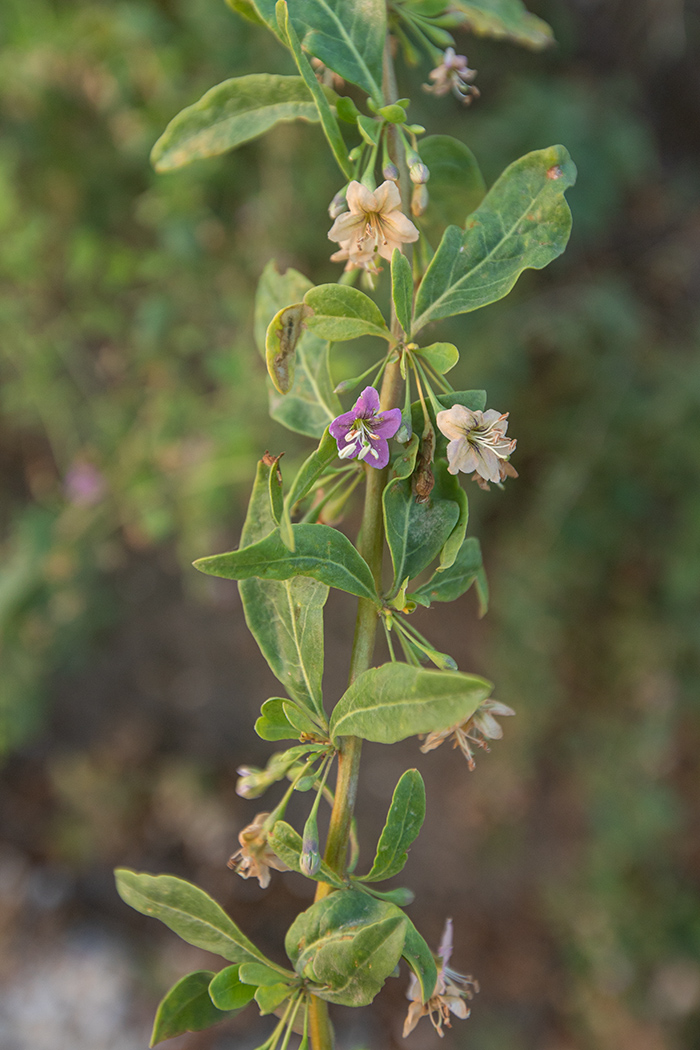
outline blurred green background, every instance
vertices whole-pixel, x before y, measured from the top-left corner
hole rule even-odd
[[[149,149],[171,116],[228,75],[290,68],[276,43],[213,0],[4,0],[0,62],[0,810],[0,1043],[15,1050],[137,1050],[147,1044],[153,1007],[170,983],[208,960],[120,903],[110,873],[116,863],[198,879],[277,958],[285,926],[310,898],[304,880],[278,876],[267,893],[227,872],[225,861],[257,806],[235,796],[236,766],[264,762],[272,750],[250,728],[261,702],[278,689],[245,631],[235,586],[198,577],[189,562],[235,544],[256,459],[267,449],[299,459],[305,443],[267,420],[263,369],[251,340],[252,299],[259,271],[272,256],[320,281],[335,279],[325,206],[340,184],[317,127],[289,126],[222,159],[156,177],[147,164]],[[547,271],[526,274],[508,300],[442,328],[464,351],[454,385],[487,388],[491,407],[510,411],[520,480],[487,494],[470,485],[472,532],[481,538],[493,595],[491,612],[480,622],[472,595],[417,623],[466,669],[487,674],[518,715],[470,776],[459,754],[419,755],[414,740],[390,751],[367,747],[359,834],[366,853],[372,849],[392,787],[405,767],[418,763],[429,786],[428,820],[401,880],[419,893],[410,915],[435,944],[447,913],[456,925],[454,964],[482,981],[471,1019],[450,1031],[443,1046],[476,1050],[695,1050],[700,1044],[700,411],[700,4],[693,0],[544,0],[530,7],[553,24],[559,45],[539,54],[466,36],[458,42],[478,71],[482,98],[468,110],[420,91],[428,70],[399,70],[417,120],[469,143],[490,183],[509,162],[529,150],[563,141],[579,166],[572,244]],[[337,1012],[339,1050],[431,1050],[439,1042],[426,1022],[403,1044],[405,977],[389,983],[372,1010]],[[250,1050],[268,1031],[251,1008],[223,1028],[172,1042],[183,1050]],[[329,696],[343,689],[352,606],[333,597],[327,614]]]

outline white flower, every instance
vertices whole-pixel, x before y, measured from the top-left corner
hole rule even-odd
[[[467,760],[470,771],[475,768],[472,745],[488,750],[487,740],[501,739],[504,731],[494,716],[511,716],[516,713],[507,705],[488,698],[481,703],[472,717],[465,722],[454,725],[444,730],[428,734],[420,750],[426,753],[438,747],[449,737],[454,736],[453,747],[459,747]]]
[[[462,975],[452,970],[448,966],[452,951],[452,920],[447,918],[440,946],[437,954],[441,961],[434,993],[427,1003],[422,1003],[420,987],[417,978],[413,974],[406,996],[411,1000],[403,1031],[404,1038],[415,1028],[421,1017],[428,1015],[439,1036],[444,1036],[443,1026],[450,1027],[450,1012],[461,1019],[465,1019],[471,1014],[465,1000],[470,1000],[475,992],[479,991],[478,983],[469,976]]]
[[[501,414],[494,410],[473,411],[459,403],[450,408],[437,413],[436,422],[441,432],[450,439],[447,448],[448,470],[451,474],[476,472],[476,479],[482,487],[488,487],[488,481],[498,483],[508,476],[518,476],[507,460],[516,447],[516,440],[506,437],[508,413]]]
[[[401,210],[400,192],[393,181],[387,180],[373,192],[357,181],[351,181],[345,193],[349,210],[338,216],[328,234],[329,239],[340,243],[340,250],[331,256],[331,261],[347,261],[346,269],[362,268],[372,273],[378,272],[377,256],[391,261],[393,250],[403,244],[416,241],[420,233],[411,221]]]

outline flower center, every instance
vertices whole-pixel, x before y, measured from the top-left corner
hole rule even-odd
[[[379,454],[371,443],[379,440],[378,436],[373,433],[371,421],[361,418],[356,419],[351,428],[350,433],[357,444],[359,440],[361,447],[357,457],[364,460],[367,456],[371,456],[375,459],[379,459]]]

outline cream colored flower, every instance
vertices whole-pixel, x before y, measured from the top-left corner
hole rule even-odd
[[[390,261],[394,249],[418,239],[419,233],[415,226],[402,211],[399,189],[393,181],[387,180],[373,192],[356,180],[349,183],[346,194],[348,210],[337,217],[328,234],[329,239],[340,243],[340,250],[331,256],[331,261],[347,261],[346,269],[362,268],[372,273],[378,272],[378,256]]]
[[[449,737],[454,736],[453,747],[459,747],[467,760],[470,771],[475,768],[472,745],[489,751],[487,740],[501,739],[504,731],[494,716],[511,716],[516,713],[507,705],[488,698],[482,702],[472,717],[465,722],[454,725],[444,730],[428,734],[420,749],[422,753],[426,753],[438,747]]]
[[[516,440],[506,437],[508,413],[501,414],[494,410],[473,411],[459,403],[450,408],[437,413],[436,422],[441,432],[450,439],[447,448],[448,470],[451,474],[476,472],[475,478],[482,487],[488,487],[488,482],[500,482],[507,476],[518,476],[507,460],[516,447]]]
[[[251,876],[257,878],[261,887],[266,889],[270,882],[270,869],[281,871],[289,871],[288,866],[278,858],[269,846],[264,822],[269,817],[269,813],[262,812],[256,815],[252,823],[242,830],[238,836],[241,849],[232,855],[228,862],[228,867],[232,868],[245,879]]]
[[[465,1000],[473,999],[473,994],[479,991],[478,983],[469,976],[462,975],[452,970],[448,966],[452,951],[452,919],[447,919],[438,953],[440,964],[434,993],[427,1003],[422,1002],[419,982],[413,974],[406,996],[411,1000],[404,1026],[403,1033],[404,1039],[415,1028],[421,1017],[428,1015],[440,1038],[444,1036],[443,1027],[450,1027],[450,1013],[464,1020],[471,1014]]]

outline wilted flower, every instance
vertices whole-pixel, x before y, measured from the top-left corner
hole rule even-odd
[[[516,440],[506,437],[508,413],[501,414],[494,410],[473,411],[457,403],[452,408],[438,412],[436,416],[437,425],[443,434],[450,439],[447,448],[448,470],[451,474],[476,472],[476,479],[482,488],[488,488],[488,482],[500,482],[507,476],[517,477],[517,473],[506,460],[516,447]]]
[[[270,882],[270,869],[281,871],[289,871],[288,866],[278,858],[269,845],[264,823],[270,814],[264,812],[256,815],[252,823],[243,829],[238,836],[241,847],[228,861],[228,867],[234,870],[245,879],[251,876],[257,878],[261,887],[266,889]]]
[[[477,71],[469,68],[466,56],[456,54],[451,46],[445,50],[442,63],[429,73],[429,78],[433,83],[429,85],[423,85],[424,90],[437,96],[443,96],[451,92],[461,101],[465,104],[469,104],[473,98],[478,98],[480,94],[479,90],[473,84]]]
[[[475,768],[472,745],[489,751],[487,740],[501,739],[504,731],[494,716],[511,716],[516,713],[507,705],[491,699],[486,699],[480,705],[470,719],[441,731],[429,733],[420,749],[424,754],[438,747],[449,737],[454,736],[453,747],[459,747],[467,760],[470,771]]]
[[[419,233],[415,226],[401,210],[401,201],[398,186],[388,179],[373,192],[359,182],[351,181],[347,189],[346,197],[349,210],[338,216],[328,234],[329,239],[338,242],[342,248],[331,256],[331,261],[347,261],[346,269],[362,268],[372,273],[378,272],[377,256],[390,260],[394,249],[405,243],[417,241]]]
[[[465,1000],[470,1000],[479,989],[478,984],[469,976],[462,975],[452,970],[448,966],[452,951],[452,919],[447,919],[438,953],[440,964],[434,993],[427,1003],[422,1003],[420,986],[416,976],[412,975],[406,997],[411,1000],[403,1031],[404,1038],[415,1028],[421,1017],[428,1015],[439,1036],[444,1036],[443,1026],[451,1027],[449,1018],[450,1012],[461,1019],[465,1019],[471,1014]]]
[[[401,410],[397,408],[380,412],[380,402],[378,392],[372,387],[366,387],[351,410],[334,419],[329,426],[329,432],[337,440],[338,454],[341,459],[358,458],[379,469],[387,465],[389,458],[388,439],[396,434],[401,423]]]

